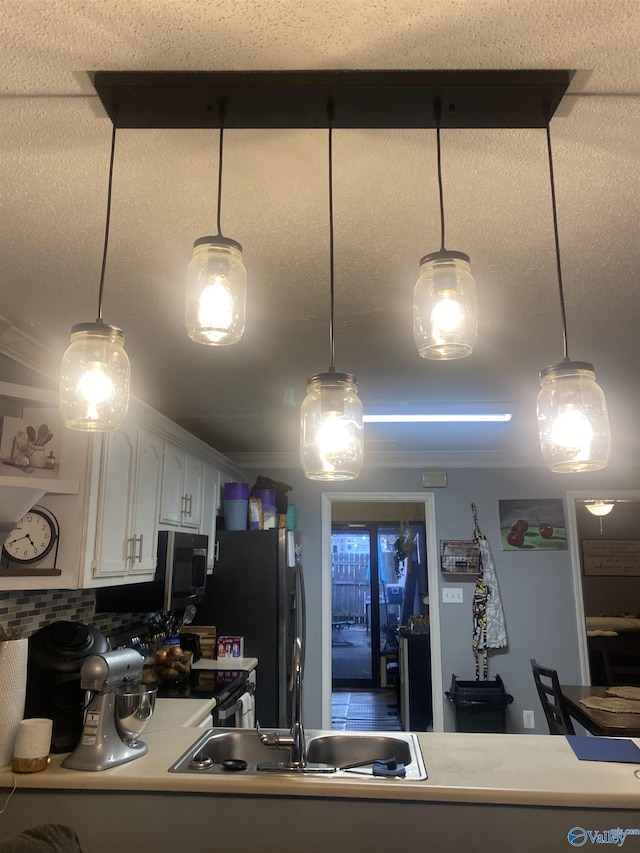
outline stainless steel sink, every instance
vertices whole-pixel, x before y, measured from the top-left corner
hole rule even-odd
[[[388,736],[378,735],[331,734],[319,736],[307,743],[307,758],[309,762],[330,764],[338,768],[367,761],[373,763],[373,760],[384,761],[393,759],[406,765],[410,764],[412,760],[410,744],[406,741]]]
[[[350,776],[355,773],[372,776],[372,765],[374,761],[392,761],[405,766],[406,778],[416,780],[427,779],[427,774],[417,736],[411,733],[377,734],[341,732],[319,733],[307,738],[307,758],[310,763],[322,763],[334,766],[338,769],[341,776]],[[346,769],[351,765],[363,765]]]
[[[169,772],[198,772],[217,773],[228,772],[223,765],[224,761],[234,760],[245,761],[248,765],[246,769],[255,771],[258,762],[287,761],[289,752],[287,749],[277,750],[264,746],[253,729],[226,731],[217,728],[208,730],[169,768]]]
[[[325,775],[327,765],[335,769],[330,778],[373,778],[371,766],[375,760],[388,761],[392,759],[405,766],[407,780],[422,780],[428,778],[417,736],[411,733],[395,733],[391,734],[313,731],[307,733],[307,758],[310,765],[324,765]],[[276,750],[263,745],[253,730],[229,730],[211,729],[204,734],[169,768],[169,772],[183,773],[216,774],[231,772],[240,768],[236,765],[222,762],[246,762],[246,768],[241,772],[253,774],[258,772],[257,765],[262,763],[287,762],[289,750]],[[349,769],[342,769],[355,764],[363,765]],[[307,772],[313,772],[313,767],[309,767]]]

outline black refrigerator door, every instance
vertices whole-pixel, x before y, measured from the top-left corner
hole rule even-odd
[[[287,665],[290,626],[288,597],[293,569],[288,569],[283,546],[287,531],[275,529],[264,531],[220,531],[217,536],[218,554],[212,574],[207,579],[205,601],[197,606],[198,624],[215,625],[217,635],[241,635],[245,637],[244,655],[258,658],[256,695],[256,718],[263,727],[278,727],[288,726],[289,709],[287,683]]]

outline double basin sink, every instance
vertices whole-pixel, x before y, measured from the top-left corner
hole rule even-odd
[[[395,733],[391,734],[313,731],[306,731],[308,765],[306,772],[330,773],[332,777],[351,778],[374,777],[373,766],[375,761],[392,770],[397,766],[404,765],[404,778],[416,781],[427,779],[427,773],[417,736],[412,733]],[[257,774],[259,764],[271,765],[289,760],[289,751],[285,749],[274,749],[263,744],[253,730],[231,730],[209,729],[169,768],[169,772],[205,774],[219,774],[234,771]]]

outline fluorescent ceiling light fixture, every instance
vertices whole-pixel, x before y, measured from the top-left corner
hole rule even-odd
[[[496,413],[494,414],[383,414],[379,415],[369,414],[363,416],[364,422],[373,423],[484,423],[494,422],[498,423],[509,422],[512,417],[512,413]]]

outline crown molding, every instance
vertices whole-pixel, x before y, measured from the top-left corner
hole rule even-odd
[[[531,454],[522,453],[487,451],[444,451],[440,452],[402,451],[397,452],[365,451],[365,469],[385,469],[456,468],[544,468],[542,460],[532,459]],[[297,452],[250,452],[248,453],[226,453],[227,457],[245,469],[300,469],[300,459]]]
[[[38,374],[50,380],[56,380],[59,368],[59,360],[53,352],[37,340],[17,327],[8,319],[0,315],[0,353]]]

